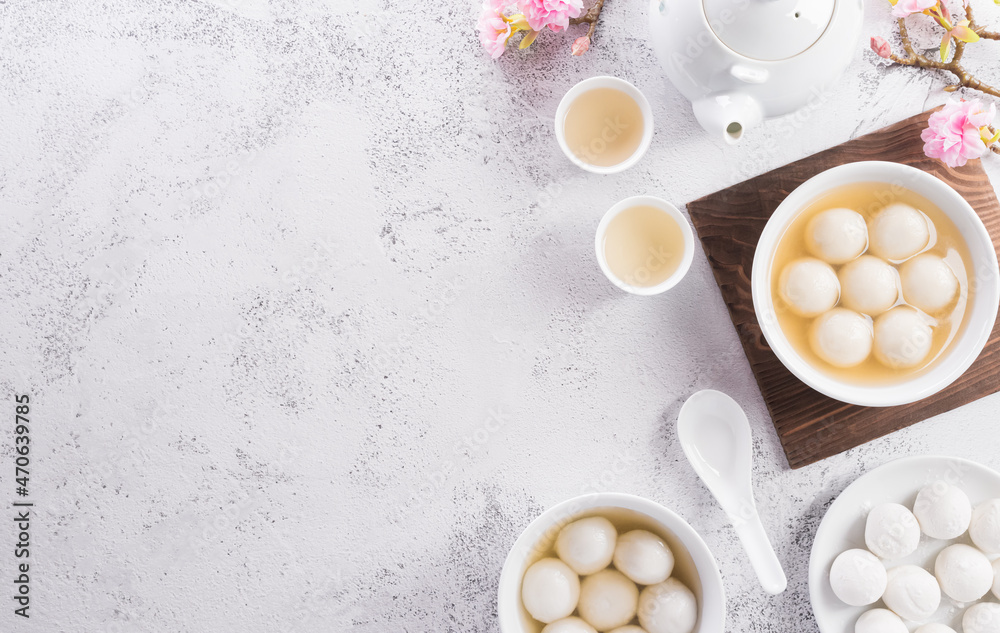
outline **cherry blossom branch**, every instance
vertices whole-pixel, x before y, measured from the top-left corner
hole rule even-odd
[[[970,5],[966,7],[966,16],[970,23],[970,27],[982,38],[991,40],[1000,41],[1000,32],[992,31],[988,30],[984,27],[977,25],[973,14],[973,10],[970,3]]]
[[[961,63],[965,51],[966,43],[961,41],[955,41],[955,53],[950,61],[937,61],[917,52],[912,45],[904,18],[899,18],[897,22],[902,43],[905,51],[905,55],[890,54],[886,57],[899,64],[949,72],[957,78],[957,82],[947,86],[943,89],[948,92],[953,92],[964,87],[979,91],[993,96],[1000,97],[1000,90],[983,82],[965,69]],[[987,39],[1000,40],[1000,34],[989,31],[977,25],[974,20],[971,7],[967,7],[967,16],[970,22],[969,28],[976,32],[981,38]]]
[[[590,41],[595,32],[599,17],[604,5],[605,0],[597,0],[586,13],[569,21],[571,25],[590,24],[586,34],[575,41],[572,50],[574,55],[582,55],[589,47]]]

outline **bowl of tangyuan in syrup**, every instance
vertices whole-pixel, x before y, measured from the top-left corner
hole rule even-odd
[[[723,633],[726,614],[723,580],[716,561],[702,538],[679,515],[650,500],[622,493],[595,493],[576,497],[555,505],[536,518],[517,539],[507,557],[500,575],[497,604],[500,633]]]
[[[865,406],[894,406],[918,401],[939,392],[960,377],[981,353],[993,329],[1000,300],[1000,276],[993,242],[974,208],[951,187],[929,173],[899,163],[860,162],[835,167],[810,179],[792,192],[769,218],[757,246],[751,276],[754,310],[768,344],[784,365],[811,388],[840,401]]]

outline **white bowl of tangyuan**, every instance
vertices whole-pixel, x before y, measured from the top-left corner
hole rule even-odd
[[[516,541],[504,564],[499,583],[498,612],[501,633],[717,633],[724,633],[725,601],[720,571],[706,544],[690,525],[670,510],[650,500],[622,493],[596,493],[573,498],[550,508],[531,523]]]
[[[751,277],[754,310],[763,333],[773,352],[794,375],[814,389],[837,400],[863,406],[893,406],[915,402],[939,392],[960,377],[981,353],[992,331],[1000,302],[1000,273],[992,240],[974,209],[953,188],[929,173],[896,162],[859,162],[839,166],[811,178],[788,195],[767,222],[756,248]]]

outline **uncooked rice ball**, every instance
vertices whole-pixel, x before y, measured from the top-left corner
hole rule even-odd
[[[860,617],[855,626],[855,633],[909,633],[907,626],[895,613],[885,609],[873,609],[865,613]]]
[[[951,627],[938,623],[929,623],[918,628],[914,633],[957,633]]]
[[[924,534],[934,539],[949,540],[959,537],[969,529],[972,515],[972,508],[968,496],[960,489],[942,480],[938,480],[920,490],[915,502],[913,511]]]
[[[994,571],[989,559],[976,548],[962,544],[955,544],[946,548],[939,553],[935,563],[935,575],[944,594],[961,603],[967,603],[979,600],[989,593],[994,583]]]
[[[993,499],[977,505],[973,511],[969,532],[972,541],[981,551],[992,554],[1000,554],[1000,499]]]
[[[919,544],[921,532],[919,524],[911,511],[902,505],[895,503],[882,503],[871,510],[866,521],[865,541],[868,548],[875,555],[886,560],[897,560],[906,557],[915,552]]]
[[[965,613],[962,621],[963,633],[1000,633],[1000,604],[983,602],[972,606]]]
[[[926,622],[939,608],[941,601],[940,587],[935,577],[924,569],[913,565],[904,565],[889,570],[887,587],[883,597],[886,606],[903,619],[918,623]]]
[[[884,594],[887,584],[887,572],[881,561],[869,551],[860,549],[852,549],[841,553],[835,560],[831,568],[830,577],[831,587],[839,599],[850,606],[866,606],[877,602]]]

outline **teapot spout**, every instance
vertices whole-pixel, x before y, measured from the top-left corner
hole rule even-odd
[[[732,92],[725,93],[715,93],[693,103],[694,114],[702,127],[712,134],[723,139],[727,144],[734,144],[741,139],[746,129],[750,128],[760,123],[763,119],[761,105],[754,99],[744,94]]]

